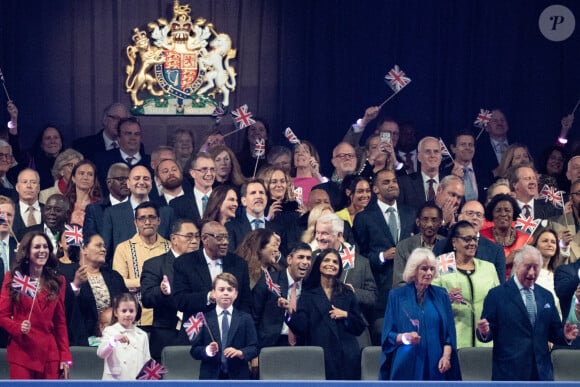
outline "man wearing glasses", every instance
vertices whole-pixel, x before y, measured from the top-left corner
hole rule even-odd
[[[133,235],[130,239],[118,244],[115,250],[112,268],[120,274],[123,278],[126,286],[130,292],[141,298],[141,287],[140,280],[142,268],[145,261],[157,256],[167,253],[170,249],[170,243],[157,232],[160,224],[159,210],[156,204],[152,202],[147,201],[139,204],[135,209],[135,213],[134,224],[137,229],[137,233]],[[141,328],[149,332],[153,321],[153,309],[143,308],[139,324]]]
[[[189,193],[185,193],[184,195],[171,200],[170,205],[174,210],[176,218],[188,219],[194,223],[199,224],[204,214],[206,206],[212,191],[212,187],[215,181],[216,169],[214,161],[208,153],[198,153],[193,159],[191,163],[191,168],[189,172],[194,181],[193,194]]]
[[[327,192],[330,198],[332,207],[338,209],[346,207],[346,198],[342,192],[340,186],[344,178],[347,176],[355,173],[357,169],[357,157],[356,152],[353,146],[346,142],[340,142],[333,150],[333,154],[331,162],[335,169],[332,175],[331,180],[313,187],[313,190],[318,188],[323,189]]]
[[[182,321],[178,316],[178,310],[172,296],[174,277],[173,264],[181,255],[199,250],[200,244],[200,232],[193,222],[187,220],[179,219],[172,224],[170,239],[171,248],[166,253],[150,259],[144,263],[140,281],[142,292],[142,302],[144,307],[153,308],[153,324],[149,341],[151,356],[160,362],[163,347],[171,345],[187,345],[188,342],[178,342],[177,340]]]
[[[76,139],[72,144],[72,148],[77,150],[90,160],[95,161],[94,155],[98,153],[118,148],[119,147],[118,138],[118,124],[121,119],[125,119],[129,117],[129,111],[126,106],[117,102],[106,107],[103,112],[102,121],[102,129],[96,134]]]
[[[251,314],[252,300],[249,285],[249,277],[247,264],[243,258],[228,252],[229,238],[225,227],[217,222],[211,221],[202,225],[201,240],[204,248],[185,254],[174,262],[174,277],[172,293],[178,310],[183,311],[183,321],[185,322],[193,315],[199,312],[206,312],[215,308],[215,301],[212,290],[212,282],[217,275],[225,272],[233,274],[238,281],[238,296],[234,303],[234,307]],[[186,332],[182,331],[184,336]]]
[[[135,221],[136,217],[135,212],[139,204],[146,202],[150,200],[149,195],[152,188],[152,179],[149,170],[144,166],[139,165],[131,169],[127,183],[130,193],[129,199],[125,202],[106,209],[103,216],[103,230],[102,235],[107,247],[107,251],[112,252],[116,246],[134,236],[137,229]],[[170,226],[174,218],[173,210],[168,206],[164,206],[157,209],[160,217],[156,230],[162,237],[168,238],[170,233]],[[106,258],[110,260],[110,252]]]

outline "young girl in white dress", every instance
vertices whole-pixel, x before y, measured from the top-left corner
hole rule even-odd
[[[135,326],[135,324],[140,314],[139,304],[133,295],[129,293],[122,293],[115,298],[113,302],[113,315],[112,324],[104,329],[102,340],[97,350],[97,355],[104,360],[103,380],[135,380],[139,372],[147,361],[151,358],[150,353],[147,333]]]

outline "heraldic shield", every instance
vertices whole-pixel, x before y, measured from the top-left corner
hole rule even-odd
[[[163,18],[147,24],[150,34],[135,28],[132,39],[134,44],[126,48],[129,63],[126,67],[126,92],[130,93],[133,104],[132,114],[193,114],[200,115],[211,114],[219,103],[215,99],[221,93],[221,105],[228,107],[230,94],[236,87],[236,72],[228,62],[236,56],[236,50],[232,48],[231,38],[226,34],[216,32],[212,23],[200,17],[194,23],[190,16],[190,5],[179,5],[179,0],[174,0],[173,17],[169,22]],[[149,98],[141,99],[139,94],[149,93]]]

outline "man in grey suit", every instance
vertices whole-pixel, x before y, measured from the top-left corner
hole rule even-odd
[[[413,250],[419,247],[424,247],[432,250],[437,241],[445,239],[437,233],[442,224],[443,212],[433,201],[424,203],[418,210],[415,221],[420,233],[400,241],[397,245],[394,259],[393,288],[406,285],[402,278],[403,272],[407,263],[407,259]]]
[[[372,317],[371,313],[377,297],[377,288],[368,259],[356,252],[354,246],[351,246],[344,242],[343,236],[344,228],[344,221],[335,214],[325,214],[318,218],[315,228],[315,239],[318,245],[319,250],[312,253],[315,257],[320,250],[329,248],[336,249],[341,255],[343,267],[343,272],[341,277],[341,281],[351,288],[355,294],[361,310],[368,320]]]

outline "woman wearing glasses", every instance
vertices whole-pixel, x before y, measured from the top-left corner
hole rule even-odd
[[[492,343],[483,343],[476,339],[475,334],[477,323],[481,315],[484,300],[489,290],[499,285],[499,281],[494,264],[475,258],[478,244],[478,238],[477,233],[471,224],[466,221],[459,221],[451,229],[442,254],[448,254],[454,251],[456,270],[451,270],[434,279],[432,284],[444,287],[448,291],[453,311],[457,337],[457,348],[480,346],[492,347]]]

